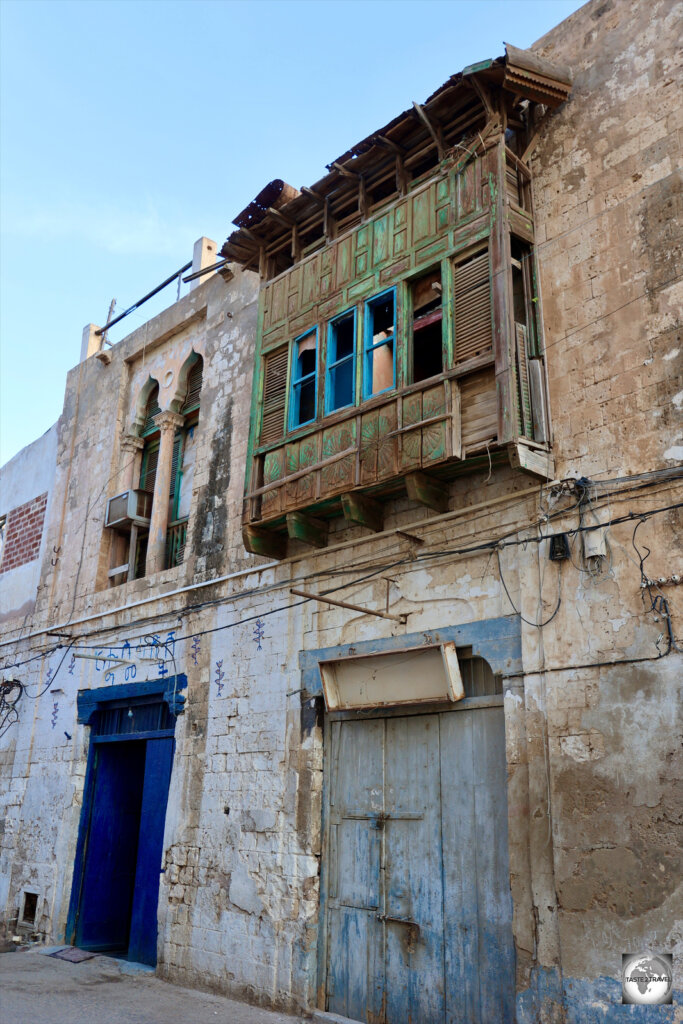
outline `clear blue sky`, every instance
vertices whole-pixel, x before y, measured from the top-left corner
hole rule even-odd
[[[194,240],[204,234],[223,244],[233,218],[268,181],[279,176],[298,188],[322,177],[326,164],[415,101],[423,100],[451,74],[476,61],[503,54],[503,40],[525,48],[580,6],[582,0],[279,0],[76,0],[0,0],[2,152],[1,164],[0,464],[49,428],[62,410],[65,373],[78,362],[82,327],[89,322],[104,323],[112,297],[121,312],[190,259]],[[114,342],[174,300],[171,287],[110,333]]]

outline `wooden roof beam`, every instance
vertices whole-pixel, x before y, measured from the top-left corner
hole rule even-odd
[[[337,162],[333,162],[330,166],[339,172],[342,176],[355,179],[359,178],[361,176],[359,172],[350,170],[344,166]]]
[[[267,213],[273,217],[288,229],[291,229],[295,223],[292,219],[286,216],[279,210],[269,206]]]
[[[425,110],[421,105],[414,101],[413,107],[419,118],[427,128],[436,145],[439,160],[443,160],[445,153],[445,147],[443,137],[443,133],[441,127],[435,119],[430,119]]]
[[[485,110],[486,114],[488,120],[494,118],[496,114],[489,90],[481,83],[477,79],[475,75],[468,78],[468,83],[479,98]]]
[[[336,225],[336,221],[331,212],[329,197],[324,197],[308,187],[304,186],[301,191],[314,200],[317,204],[323,208],[323,232],[328,242],[335,237]]]

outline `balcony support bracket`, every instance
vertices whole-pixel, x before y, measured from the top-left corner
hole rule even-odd
[[[383,507],[381,503],[357,492],[349,492],[341,495],[341,499],[344,516],[349,525],[360,524],[376,532],[383,531]]]
[[[248,525],[243,528],[243,539],[245,547],[251,553],[275,560],[282,560],[286,555],[287,540],[283,535],[270,530]]]
[[[406,475],[405,480],[406,491],[410,499],[425,505],[441,514],[449,510],[449,489],[445,486],[426,474],[420,472],[416,472]]]
[[[286,517],[288,534],[290,538],[300,540],[316,548],[322,548],[327,545],[328,533],[328,524],[323,520],[305,514],[301,512],[289,512]]]

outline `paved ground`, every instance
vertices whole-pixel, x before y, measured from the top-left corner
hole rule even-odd
[[[41,947],[22,952],[0,953],[0,1020],[5,1024],[299,1024],[299,1018],[254,1008],[225,998],[175,986],[156,977],[152,969],[102,956],[80,963],[68,963],[45,954],[63,947]]]

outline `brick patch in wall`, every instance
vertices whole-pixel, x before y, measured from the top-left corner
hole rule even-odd
[[[39,557],[44,521],[49,494],[45,493],[7,512],[5,528],[5,539],[0,566],[0,574],[7,572]]]

